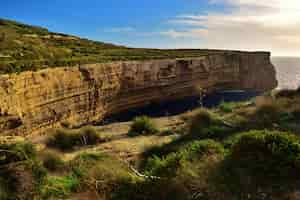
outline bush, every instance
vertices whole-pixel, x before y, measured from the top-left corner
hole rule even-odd
[[[64,151],[73,149],[74,147],[74,146],[78,145],[78,142],[81,142],[80,139],[77,134],[72,133],[74,132],[69,131],[66,129],[57,129],[53,135],[48,138],[47,142],[47,146],[54,147]]]
[[[10,198],[8,197],[11,197],[10,193],[9,195],[10,192],[8,186],[7,180],[3,177],[0,177],[0,200],[5,200]]]
[[[63,198],[70,197],[71,193],[76,192],[79,188],[92,189],[96,185],[97,179],[91,175],[90,177],[90,171],[97,166],[101,164],[104,160],[104,159],[108,157],[101,153],[81,153],[68,163],[68,168],[69,175],[63,176],[49,176],[43,188],[42,193],[42,197],[47,199],[52,197],[59,198]],[[102,163],[105,166],[112,169],[112,165]]]
[[[187,145],[186,150],[186,159],[188,159],[193,160],[198,159],[205,155],[218,154],[223,154],[224,152],[224,148],[222,144],[217,142],[213,140],[207,139],[209,140],[204,140],[192,142],[191,144]]]
[[[92,145],[96,144],[99,140],[100,139],[98,135],[95,130],[91,127],[87,127],[77,130],[57,129],[56,129],[53,135],[48,138],[47,143],[48,146],[57,148],[64,151],[71,150],[76,146]]]
[[[221,111],[225,113],[231,113],[233,110],[235,106],[235,103],[231,102],[223,102],[225,101],[221,102],[222,103],[218,106]]]
[[[0,165],[2,165],[20,161],[31,160],[35,159],[36,157],[36,150],[33,144],[29,142],[23,141],[18,141],[16,142],[0,142],[0,150],[1,148],[0,155]],[[5,140],[2,138],[0,138],[0,140]]]
[[[97,143],[99,139],[99,137],[96,131],[93,127],[89,126],[85,127],[79,130],[79,134],[83,140],[84,144],[87,145],[93,145]]]
[[[242,133],[231,138],[225,143],[225,147],[228,148],[228,153],[225,157],[224,161],[219,165],[216,175],[215,183],[221,191],[228,191],[238,199],[246,199],[245,193],[255,199],[277,199],[270,196],[276,195],[278,196],[294,190],[298,188],[298,181],[300,177],[299,171],[300,167],[299,161],[300,155],[300,141],[298,137],[285,132],[270,131],[264,130],[266,131],[253,131]],[[265,198],[262,198],[261,194],[265,194]]]
[[[300,106],[296,107],[292,112],[292,115],[298,120],[300,120]]]
[[[273,101],[269,101],[257,106],[257,107],[254,113],[252,114],[251,119],[252,125],[257,128],[272,128],[274,125],[274,123],[280,123],[281,113],[282,115],[280,105]]]
[[[189,133],[193,135],[199,135],[203,129],[210,127],[213,123],[213,119],[211,114],[206,110],[200,110],[199,112],[190,119],[189,126]]]
[[[300,142],[299,138],[293,135],[283,132],[255,131],[251,131],[248,133],[243,134],[231,148],[230,161],[232,165],[236,168],[243,169],[248,173],[255,177],[261,178],[265,180],[268,178],[274,181],[282,179],[291,179],[300,177],[299,168],[300,170],[300,164],[299,160],[300,156]]]
[[[199,161],[203,156],[215,154],[223,154],[224,150],[223,146],[219,143],[212,140],[204,140],[200,141],[193,142],[183,147],[183,148],[176,152],[171,153],[166,156],[162,158],[155,156],[149,159],[146,164],[146,174],[164,177],[171,177],[176,174],[178,169],[184,166],[186,162]]]
[[[88,188],[94,190],[104,199],[112,199],[113,195],[119,191],[123,186],[127,185],[131,187],[134,182],[138,181],[138,177],[135,176],[129,168],[127,164],[114,157],[100,153],[84,153],[75,157],[70,163],[74,175],[80,179],[81,184],[81,188]]]
[[[43,167],[36,157],[36,151],[35,146],[31,143],[24,141],[15,140],[11,137],[3,138],[1,136],[0,153],[0,180],[0,197],[6,199],[5,195],[9,197],[7,199],[31,199],[40,191],[40,187],[43,182],[47,172]]]
[[[176,175],[177,171],[177,169],[181,167],[182,165],[183,159],[183,155],[180,153],[170,153],[170,154],[163,158],[160,158],[156,156],[153,157],[148,160],[146,166],[146,174],[149,175],[163,177],[171,177]]]
[[[135,182],[129,182],[120,184],[120,188],[112,194],[112,200],[142,200],[140,199],[146,200],[150,200],[157,199],[164,200],[168,199],[177,200],[186,200],[191,199],[189,195],[188,191],[186,187],[182,182],[181,182],[174,179],[170,180],[146,180]]]
[[[214,139],[216,138],[221,139],[227,136],[232,133],[233,129],[233,128],[222,125],[215,125],[211,126],[202,130],[201,134],[201,138],[206,139],[211,138],[209,139]]]
[[[226,136],[233,131],[233,127],[228,127],[224,122],[216,117],[211,113],[205,110],[200,110],[196,115],[192,116],[188,124],[188,133],[189,133],[188,137],[196,139],[207,139],[222,138]]]
[[[42,191],[42,197],[43,199],[47,199],[51,197],[60,198],[65,198],[70,196],[72,192],[75,192],[78,188],[80,184],[78,177],[70,175],[71,176],[65,176],[61,177],[55,176],[49,176],[44,187]]]
[[[43,152],[42,155],[41,160],[42,158],[43,165],[45,168],[51,171],[55,171],[62,170],[64,169],[65,165],[64,161],[62,160],[58,154],[58,153],[51,151],[45,151],[47,152]]]
[[[129,136],[145,135],[154,134],[158,132],[158,130],[156,126],[152,120],[148,117],[144,116],[140,117],[135,118],[132,124],[128,133]]]

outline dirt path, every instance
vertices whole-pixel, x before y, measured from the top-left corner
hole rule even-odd
[[[99,144],[95,146],[88,147],[69,153],[65,153],[63,157],[67,160],[70,160],[80,153],[85,152],[103,152],[115,155],[119,157],[128,161],[134,160],[139,154],[145,151],[145,150],[154,146],[159,146],[170,142],[179,136],[175,134],[169,135],[152,135],[146,136],[128,137],[127,134],[130,128],[131,122],[124,122],[122,123],[115,123],[108,125],[95,127],[98,133],[104,137],[113,138],[112,140],[104,143]],[[174,130],[178,129],[183,125],[183,121],[177,116],[172,117],[167,117],[157,118],[153,119],[155,123],[160,131],[167,130]]]
[[[131,122],[123,122],[119,123],[115,123],[103,126],[96,126],[94,127],[101,137],[105,138],[109,141],[92,146],[82,147],[74,150],[74,151],[65,153],[59,152],[64,160],[68,161],[72,159],[77,155],[84,152],[103,152],[114,155],[124,160],[129,161],[135,160],[138,156],[140,154],[145,151],[145,150],[154,146],[159,146],[170,142],[179,136],[175,134],[167,135],[152,135],[146,136],[128,137],[127,134],[130,128]],[[174,131],[180,129],[184,123],[179,116],[174,116],[170,117],[164,117],[152,119],[160,131],[169,130]],[[27,138],[37,145],[39,150],[45,149],[45,142],[48,136],[46,135],[40,135]]]

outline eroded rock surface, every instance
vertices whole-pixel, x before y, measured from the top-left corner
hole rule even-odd
[[[163,101],[191,96],[199,94],[199,90],[212,91],[216,89],[247,89],[265,91],[272,89],[277,86],[274,68],[270,61],[270,54],[265,52],[250,53],[246,52],[229,52],[195,58],[164,60],[119,62],[100,64],[93,64],[64,68],[47,69],[36,72],[25,72],[18,74],[0,76],[0,123],[2,134],[17,135],[26,135],[44,130],[59,125],[64,122],[82,124],[99,120],[106,115],[146,104],[153,101]]]

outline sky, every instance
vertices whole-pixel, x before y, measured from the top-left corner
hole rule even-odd
[[[0,17],[19,21],[30,24],[46,27],[51,31],[71,34],[90,39],[134,47],[163,48],[202,48],[221,49],[256,50],[271,51],[273,56],[300,56],[300,0],[41,0],[1,0]]]

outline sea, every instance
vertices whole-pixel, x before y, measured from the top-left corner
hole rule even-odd
[[[245,101],[261,94],[254,91],[218,91],[214,93],[206,96],[199,103],[199,97],[191,97],[179,100],[166,102],[152,103],[146,106],[129,110],[109,116],[108,116],[100,122],[96,123],[98,125],[102,125],[111,123],[116,122],[129,121],[138,116],[144,115],[152,117],[159,117],[176,115],[202,106],[205,107],[210,108],[218,106],[222,102],[232,102]],[[278,89],[297,89],[300,85],[300,58],[292,57],[272,57],[271,60],[276,70],[277,77],[278,83]]]
[[[272,57],[271,60],[273,64],[275,67],[277,74],[278,85],[278,89],[295,89],[299,87],[300,87],[300,57]]]

